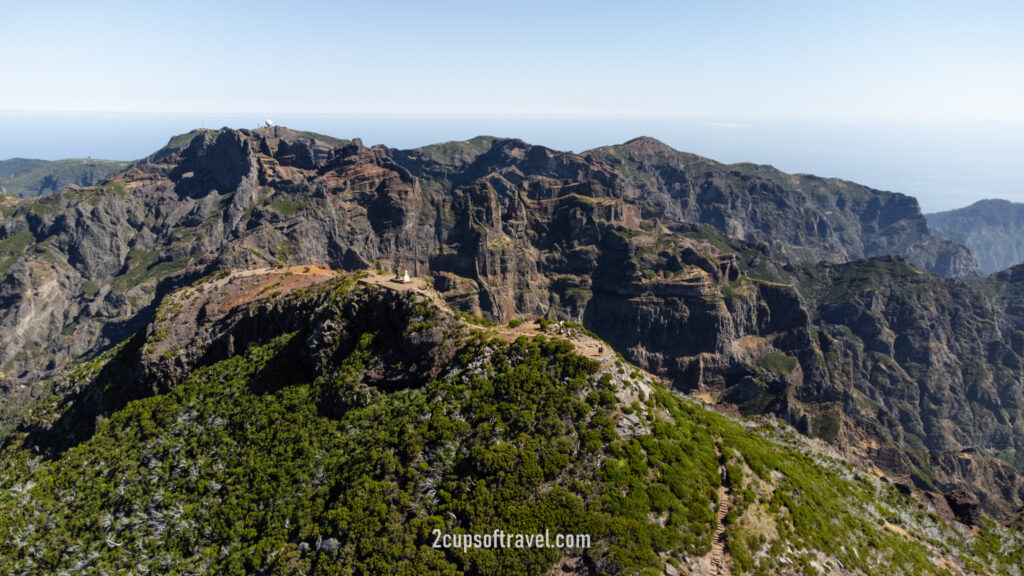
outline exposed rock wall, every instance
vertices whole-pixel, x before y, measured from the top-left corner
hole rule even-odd
[[[581,155],[558,152],[516,141],[485,138],[406,151],[324,140],[280,128],[251,131],[203,131],[181,138],[106,184],[7,206],[0,215],[0,364],[10,400],[16,390],[34,390],[72,359],[125,340],[146,325],[163,293],[221,268],[316,263],[346,269],[373,267],[431,277],[442,296],[460,309],[501,319],[538,317],[581,321],[633,361],[673,379],[677,386],[753,413],[775,413],[857,458],[942,493],[958,485],[979,493],[990,509],[1007,510],[1024,504],[1017,474],[1024,468],[1021,447],[1024,305],[1013,273],[986,280],[947,280],[917,268],[952,276],[973,276],[977,269],[965,248],[932,237],[914,199],[835,180],[784,174],[768,167],[720,164],[643,139]],[[901,254],[848,264],[852,259]]]

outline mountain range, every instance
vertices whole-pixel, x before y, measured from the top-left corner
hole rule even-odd
[[[271,446],[243,416],[312,410],[298,425],[347,443],[393,438],[392,453],[332,453],[329,446],[290,444],[354,471],[347,486],[312,482],[322,471],[265,486],[332,486],[301,497],[317,509],[300,513],[290,496],[266,496],[295,512],[260,520],[266,528],[292,517],[301,524],[263,539],[247,532],[195,534],[194,525],[240,526],[243,492],[207,500],[180,500],[174,562],[193,557],[195,569],[248,572],[333,569],[325,557],[349,566],[432,566],[446,574],[443,559],[414,556],[421,537],[400,532],[397,518],[368,525],[355,507],[373,501],[378,514],[413,508],[420,532],[437,525],[432,515],[453,514],[462,528],[544,524],[516,507],[487,518],[477,514],[491,497],[472,490],[473,481],[501,489],[517,467],[564,441],[581,488],[552,467],[508,486],[522,503],[539,497],[539,485],[563,489],[542,502],[566,530],[605,524],[600,550],[584,557],[517,556],[514,565],[539,574],[559,564],[570,573],[698,572],[716,562],[740,571],[866,573],[896,567],[906,573],[1008,573],[1015,556],[1013,524],[1024,504],[1024,266],[983,277],[971,250],[932,232],[915,199],[839,180],[786,174],[767,166],[718,163],[645,138],[576,155],[491,136],[404,151],[276,128],[190,132],[102,183],[33,199],[3,198],[0,208],[0,412],[8,439],[7,486],[54,482],[77,492],[94,483],[141,482],[140,461],[167,493],[183,494],[189,464],[205,484],[258,486],[206,471],[204,452],[176,467],[166,456],[216,441]],[[84,534],[109,534],[74,552],[105,558],[128,537],[137,551],[153,545],[137,527],[168,511],[144,488],[117,515],[105,521],[102,489],[62,522]],[[474,327],[537,321],[539,327],[561,322],[622,359],[564,365],[568,353],[543,339],[491,345],[473,340]],[[396,300],[346,274],[297,283],[321,270],[379,271],[429,279],[424,302]],[[383,413],[427,416],[433,401],[449,420],[492,426],[472,433],[457,424],[404,436]],[[478,399],[477,391],[508,379],[527,357],[534,387]],[[110,446],[126,442],[123,469],[102,481],[78,462],[111,463]],[[444,557],[460,573],[502,573],[495,557]],[[550,404],[562,396],[543,386],[554,377],[591,407]],[[771,425],[757,432],[703,409],[694,401]],[[368,550],[354,534],[387,533],[388,550]],[[226,546],[239,567],[208,558],[207,546]],[[745,502],[728,522],[713,518],[716,505]],[[507,413],[524,395],[537,395],[529,415]],[[7,511],[37,490],[24,488],[0,501]],[[672,474],[701,479],[686,493],[672,484]],[[21,550],[12,565],[27,570],[40,560]],[[641,489],[629,475],[651,476],[666,482]],[[191,422],[233,421],[224,434]],[[919,502],[950,525],[912,514]],[[246,452],[224,454],[243,476]],[[295,456],[281,453],[270,470],[286,470]],[[819,441],[780,440],[790,428]],[[605,448],[588,457],[588,429]],[[62,542],[57,540],[21,539],[51,551]],[[884,487],[848,465],[891,479]],[[876,498],[895,499],[888,513],[870,504]],[[41,518],[22,515],[12,523],[38,527]],[[538,417],[564,432],[539,434]],[[965,548],[942,525],[968,534]],[[886,551],[866,560],[865,541]],[[57,492],[52,514],[72,502]],[[930,553],[944,556],[939,564],[920,564]],[[689,462],[673,473],[659,462]],[[587,494],[616,494],[597,505]],[[846,530],[853,540],[821,539]],[[467,397],[443,396],[462,385]],[[240,270],[261,270],[258,283]]]
[[[131,163],[119,161],[84,159],[69,159],[50,161],[15,158],[0,161],[0,192],[22,197],[29,197],[59,192],[69,186],[89,186],[103,181],[124,170]]]
[[[930,227],[935,235],[941,238],[961,244],[972,250],[977,256],[980,268],[984,274],[991,274],[1024,262],[1024,204],[1010,202],[1005,200],[981,200],[965,208],[925,215]]]

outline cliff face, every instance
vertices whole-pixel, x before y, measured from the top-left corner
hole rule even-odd
[[[916,199],[900,194],[879,191],[841,180],[783,173],[770,166],[747,164],[724,165],[698,156],[678,152],[653,139],[639,138],[623,145],[596,149],[589,154],[621,170],[635,194],[645,200],[645,215],[679,221],[707,223],[728,236],[768,246],[773,257],[783,260],[841,262],[881,255],[900,254],[922,269],[950,277],[969,277],[978,275],[977,265],[970,253],[961,246],[932,237]]]
[[[925,215],[936,236],[965,245],[976,254],[982,271],[986,274],[994,273],[1024,262],[1024,204],[1010,202],[1005,200],[982,200],[964,208]]]
[[[6,202],[0,221],[0,354],[7,411],[72,359],[125,340],[145,326],[162,294],[219,269],[319,263],[336,269],[403,269],[430,278],[443,299],[464,310],[501,319],[543,317],[581,321],[628,358],[690,390],[749,413],[772,412],[897,476],[939,491],[962,485],[982,493],[993,510],[1022,504],[1019,482],[1021,351],[1012,279],[948,280],[920,272],[908,263],[953,277],[977,273],[967,249],[932,237],[913,199],[844,182],[784,174],[767,167],[722,165],[643,139],[581,155],[558,152],[513,140],[486,138],[403,151],[275,129],[251,131],[199,131],[181,137],[105,184],[31,201]],[[902,256],[845,265],[849,260],[892,253]]]
[[[1006,279],[967,282],[944,280],[922,273],[899,261],[874,260],[817,269],[797,282],[815,310],[818,348],[823,355],[803,364],[809,388],[798,397],[812,403],[822,391],[821,383],[839,383],[835,400],[841,403],[842,423],[857,431],[860,441],[847,439],[849,453],[883,464],[884,469],[909,476],[915,484],[948,490],[957,485],[981,494],[983,503],[1010,513],[1024,498],[1024,489],[1019,472],[1024,466],[1020,427],[1024,413],[1024,365],[1020,325],[1014,302],[1020,299],[1021,285]]]
[[[65,373],[14,433],[0,437],[0,573],[35,574],[124,572],[214,574],[436,573],[453,575],[634,574],[895,574],[1016,575],[1024,552],[1024,535],[986,519],[969,493],[922,494],[852,467],[823,443],[803,438],[775,418],[739,422],[670,392],[662,381],[624,361],[575,325],[484,326],[453,311],[421,282],[394,283],[387,273],[337,273],[310,266],[218,272],[163,298],[152,322],[127,342]],[[486,542],[478,549],[437,547],[438,534],[544,534],[582,536],[560,548]],[[917,498],[933,502],[937,516]]]

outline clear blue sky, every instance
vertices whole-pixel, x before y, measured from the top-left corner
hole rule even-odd
[[[9,2],[0,9],[0,156],[138,158],[161,146],[171,135],[200,125],[250,127],[266,117],[291,126],[404,147],[489,133],[577,151],[645,134],[661,138],[672,146],[725,161],[772,163],[784,170],[839,177],[918,196],[926,209],[946,209],[988,196],[1024,200],[1024,16],[1020,2],[868,1],[849,3],[814,1],[520,2],[288,1],[70,2]]]
[[[0,94],[0,110],[64,110],[170,112],[601,115],[693,116],[845,120],[936,119],[1024,119],[1024,11],[1020,2],[879,2],[763,1],[573,2],[276,1],[74,2],[45,1],[5,3],[0,41],[4,87]]]

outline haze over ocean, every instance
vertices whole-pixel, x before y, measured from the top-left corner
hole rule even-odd
[[[86,156],[128,159],[147,155],[176,134],[198,127],[252,127],[269,116],[281,125],[402,148],[484,134],[515,137],[554,148],[578,151],[648,134],[678,149],[729,162],[769,163],[785,171],[838,177],[919,197],[926,212],[958,207],[982,198],[1024,199],[1024,4],[1007,0],[825,3],[808,0],[715,2],[644,0],[635,2],[522,0],[514,3],[393,0],[384,11],[375,3],[329,0],[210,2],[183,0],[173,6],[115,0],[88,3],[56,0],[6,5],[0,45],[4,88],[0,92],[0,158]]]
[[[515,138],[561,150],[583,151],[599,146],[616,144],[641,135],[653,136],[677,149],[706,156],[725,163],[748,162],[773,165],[783,171],[846,179],[877,188],[917,196],[925,213],[958,208],[984,198],[1001,198],[1024,203],[1024,189],[1019,176],[1024,173],[1024,123],[987,121],[909,122],[844,122],[801,120],[668,119],[635,117],[439,116],[205,114],[152,114],[5,112],[0,114],[0,159],[15,157],[54,159],[77,157],[129,160],[143,157],[163,146],[171,136],[197,128],[254,128],[268,117],[277,124],[343,138],[361,137],[366,145],[381,144],[399,148],[412,148],[440,141],[463,140],[482,134]]]

